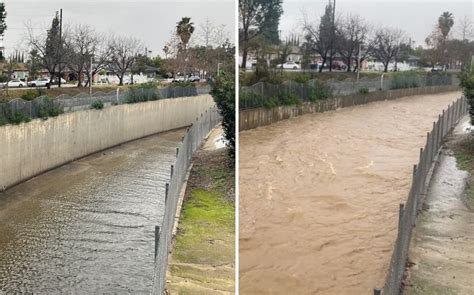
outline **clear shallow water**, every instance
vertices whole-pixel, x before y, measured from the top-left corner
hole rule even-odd
[[[152,284],[154,252],[154,226],[162,223],[165,183],[169,180],[170,166],[175,160],[176,149],[185,131],[180,130],[161,134],[123,145],[72,163],[49,172],[0,194],[0,293],[33,292],[42,294],[71,293],[88,294],[107,293],[148,293]]]

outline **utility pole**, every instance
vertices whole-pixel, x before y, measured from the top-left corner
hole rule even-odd
[[[63,11],[61,7],[60,12],[60,19],[59,38],[60,40],[59,45],[60,49],[59,54],[59,69],[58,86],[60,89],[61,85],[61,78],[62,74],[61,71],[61,67],[62,59],[61,61],[62,53],[62,31],[63,15]]]
[[[91,54],[90,63],[90,73],[89,78],[90,76],[89,81],[89,93],[91,97],[92,95],[92,83],[93,79],[92,72],[93,74],[92,65],[93,61],[93,57]]]
[[[361,66],[360,61],[361,63],[360,59],[361,47],[361,43],[359,43],[358,59],[357,62],[357,83],[359,80],[359,74]]]

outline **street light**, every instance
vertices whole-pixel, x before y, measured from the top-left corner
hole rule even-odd
[[[223,63],[218,63],[217,66],[217,76],[219,76],[220,72],[220,65]]]

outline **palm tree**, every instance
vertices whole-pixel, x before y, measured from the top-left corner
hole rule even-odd
[[[186,49],[189,41],[195,29],[194,25],[195,24],[191,22],[191,18],[189,17],[183,17],[177,24],[176,29],[176,33],[179,37],[180,38],[184,48]]]
[[[447,36],[449,33],[454,24],[453,14],[447,11],[446,10],[438,19],[438,26],[442,34],[444,39],[446,40]]]

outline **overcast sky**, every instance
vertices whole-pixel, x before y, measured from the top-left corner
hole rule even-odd
[[[99,32],[131,35],[141,40],[152,51],[152,55],[163,54],[162,49],[168,40],[178,21],[185,16],[191,17],[197,29],[194,34],[198,34],[199,28],[207,19],[215,25],[225,25],[230,37],[234,40],[235,30],[235,5],[233,0],[183,0],[179,1],[149,0],[80,0],[76,1],[46,0],[4,0],[7,12],[6,22],[8,27],[3,40],[7,55],[14,49],[24,47],[23,40],[26,33],[25,25],[30,22],[37,33],[44,32],[50,25],[56,11],[63,9],[64,24],[88,24],[94,27]]]
[[[445,11],[453,13],[456,28],[456,20],[464,18],[465,15],[472,19],[474,14],[474,1],[470,0],[444,0],[442,1],[424,0],[336,0],[336,15],[345,16],[350,13],[354,14],[358,14],[375,27],[386,26],[397,27],[406,31],[409,37],[416,42],[414,46],[423,45],[424,40],[433,29],[438,17]],[[303,32],[301,27],[304,12],[310,20],[318,19],[323,13],[328,0],[283,0],[283,4],[284,14],[281,19],[280,27],[283,38],[295,32]]]

